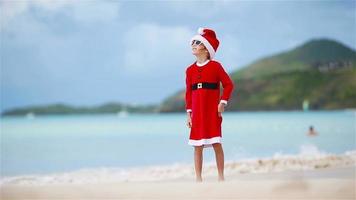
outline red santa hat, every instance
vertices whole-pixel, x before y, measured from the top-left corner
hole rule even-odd
[[[219,41],[216,36],[215,32],[211,29],[205,28],[199,28],[198,31],[198,35],[193,36],[190,42],[192,43],[193,40],[198,40],[202,42],[207,49],[210,55],[210,59],[213,59],[215,54],[217,50],[219,45]]]

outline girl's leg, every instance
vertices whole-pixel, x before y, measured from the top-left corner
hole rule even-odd
[[[214,146],[213,147],[215,152],[216,162],[218,170],[218,176],[219,176],[218,180],[220,181],[224,181],[224,154],[222,146],[220,143],[216,143],[212,145]]]
[[[196,180],[198,182],[202,182],[202,171],[203,155],[203,146],[195,146],[194,155],[195,164]]]

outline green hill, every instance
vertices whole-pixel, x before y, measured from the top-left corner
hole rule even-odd
[[[338,42],[328,39],[319,39],[317,40],[311,40],[291,50],[274,55],[258,60],[243,68],[230,74],[235,84],[235,89],[229,102],[228,110],[290,110],[301,109],[303,100],[308,100],[311,109],[331,109],[356,108],[356,52],[348,47]],[[172,112],[184,110],[184,90],[181,90],[164,101],[160,107],[160,112]]]

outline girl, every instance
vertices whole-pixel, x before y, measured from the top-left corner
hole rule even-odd
[[[199,28],[198,31],[199,34],[194,36],[191,40],[192,54],[196,56],[196,61],[186,69],[186,95],[187,125],[190,129],[190,135],[188,144],[194,146],[194,155],[196,178],[196,182],[202,182],[202,174],[203,152],[203,147],[213,147],[215,152],[216,162],[218,170],[218,181],[224,181],[224,155],[222,145],[221,122],[222,124],[222,113],[230,97],[234,87],[233,83],[221,64],[213,59],[219,45],[219,42],[214,31],[206,28]],[[221,98],[220,95],[220,81],[224,89]]]

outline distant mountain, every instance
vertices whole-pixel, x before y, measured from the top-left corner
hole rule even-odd
[[[356,108],[356,52],[350,48],[336,41],[328,39],[315,39],[307,42],[291,50],[260,59],[241,69],[230,74],[235,84],[235,89],[229,102],[228,110],[293,110],[302,108],[302,103],[307,101],[311,109],[333,109]],[[162,112],[179,112],[184,111],[184,90],[180,90],[174,95],[167,98],[158,109]]]
[[[37,106],[31,106],[13,109],[7,110],[2,113],[2,116],[31,115],[49,115],[53,114],[58,115],[58,114],[62,115],[77,114],[88,114],[111,113],[116,113],[120,114],[125,113],[148,113],[157,112],[157,105],[137,106],[128,105],[117,103],[112,102],[98,106],[86,107],[76,107],[63,104],[57,104]]]

